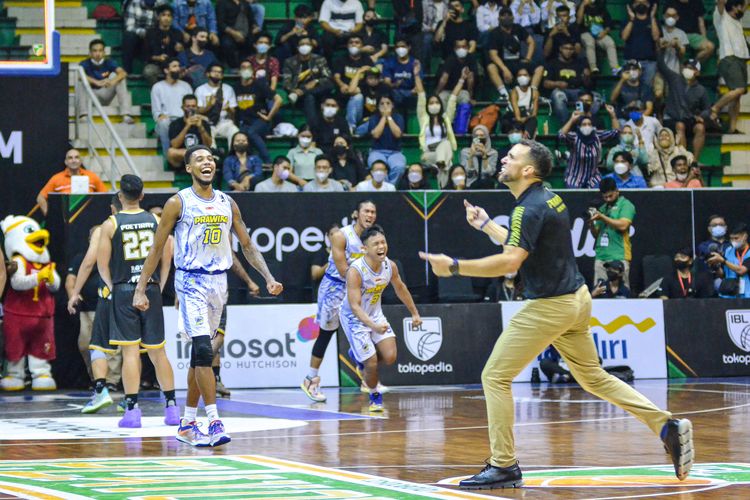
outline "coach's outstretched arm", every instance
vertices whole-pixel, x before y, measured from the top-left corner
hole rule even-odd
[[[504,275],[518,272],[522,264],[528,256],[528,252],[522,248],[513,246],[505,246],[503,253],[478,259],[458,260],[444,254],[430,254],[423,252],[419,252],[420,258],[429,262],[434,273],[441,277],[457,276],[480,277],[499,277]]]
[[[164,247],[173,230],[176,223],[180,216],[182,209],[182,202],[179,196],[175,195],[168,200],[164,206],[162,215],[157,228],[153,244],[145,261],[134,293],[133,302],[133,306],[142,311],[146,311],[149,307],[149,302],[145,292],[147,284],[151,276],[154,272],[163,254]]]
[[[509,232],[505,227],[501,226],[492,220],[483,208],[473,205],[464,199],[464,205],[466,209],[466,218],[468,223],[474,228],[483,232],[503,246],[507,240]]]
[[[235,201],[230,198],[233,217],[232,228],[238,239],[244,255],[249,264],[261,274],[266,282],[267,291],[272,295],[279,295],[283,290],[283,285],[275,280],[270,272],[266,263],[261,253],[253,243],[248,234],[246,226],[243,220],[239,209]]]

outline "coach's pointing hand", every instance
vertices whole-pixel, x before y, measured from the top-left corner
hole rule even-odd
[[[424,260],[428,261],[432,267],[432,271],[439,277],[448,277],[452,275],[449,268],[453,262],[452,258],[444,254],[430,254],[423,252],[419,252],[419,257]]]
[[[145,292],[140,290],[136,288],[133,298],[133,307],[141,311],[148,311],[150,304]]]
[[[489,218],[488,214],[483,208],[475,206],[470,203],[466,200],[464,200],[464,205],[466,208],[466,218],[468,223],[474,228],[481,231],[482,226]]]
[[[280,294],[283,290],[283,285],[276,281],[274,280],[267,283],[267,289],[270,294],[275,296]]]

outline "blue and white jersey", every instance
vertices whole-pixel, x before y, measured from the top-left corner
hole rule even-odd
[[[347,264],[350,265],[355,260],[363,256],[364,254],[364,247],[359,236],[356,232],[352,223],[340,229],[346,239],[345,253]],[[346,278],[341,276],[336,266],[331,252],[329,255],[328,265],[326,273],[329,277],[342,281]]]
[[[182,213],[174,228],[175,243],[174,262],[178,270],[201,273],[216,273],[225,271],[231,268],[233,261],[233,254],[231,246],[232,212],[231,202],[228,196],[220,191],[215,190],[212,200],[206,200],[196,195],[191,186],[177,193],[182,202]]]
[[[383,262],[379,273],[374,272],[367,263],[364,256],[352,262],[350,267],[355,269],[361,275],[362,281],[360,289],[362,294],[361,299],[361,307],[369,317],[374,318],[382,316],[381,301],[381,297],[384,290],[388,285],[392,277],[392,265],[391,261],[387,259]],[[354,316],[347,294],[347,296],[342,305],[342,312],[347,315]]]

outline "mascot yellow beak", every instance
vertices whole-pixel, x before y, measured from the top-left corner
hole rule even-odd
[[[41,255],[49,243],[50,234],[47,230],[41,229],[26,236],[25,241],[34,252]]]

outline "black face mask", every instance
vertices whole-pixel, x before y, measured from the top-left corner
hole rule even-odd
[[[169,75],[171,78],[176,80],[179,79],[181,72],[179,71],[171,71],[170,70]]]
[[[640,15],[647,14],[649,9],[648,5],[642,4],[638,4],[634,9],[635,13]]]
[[[222,82],[222,78],[213,77],[209,77],[209,80],[214,84],[218,84]]]
[[[690,267],[690,263],[688,261],[676,260],[675,259],[674,264],[675,268],[679,270],[684,270],[689,268]]]
[[[374,19],[369,19],[365,20],[365,25],[369,26],[373,26],[376,24],[376,20]]]
[[[607,271],[607,276],[610,281],[618,280],[620,277],[620,276],[619,272],[615,271]]]
[[[589,113],[591,110],[592,104],[587,102],[582,102],[584,112]]]
[[[207,46],[208,42],[206,41],[201,40],[196,42],[198,48],[203,49]]]
[[[248,145],[244,144],[239,144],[241,145],[236,145],[234,146],[234,150],[239,153],[244,153],[248,151]]]
[[[347,146],[335,145],[332,149],[334,154],[337,156],[342,156],[346,154],[348,150]]]
[[[512,17],[508,18],[501,18],[500,21],[500,25],[507,28],[507,27],[511,27],[514,23],[514,21]]]

